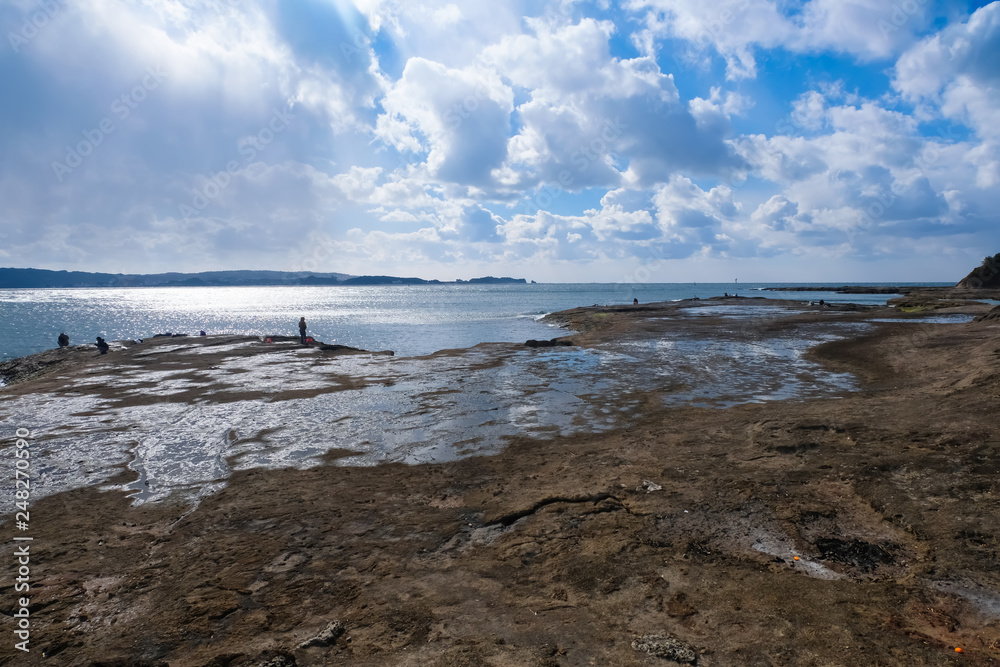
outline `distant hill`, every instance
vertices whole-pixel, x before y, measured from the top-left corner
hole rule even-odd
[[[969,288],[973,289],[986,288],[1000,288],[1000,252],[992,257],[988,256],[984,259],[981,265],[975,269],[967,276],[960,281],[956,286],[960,288]]]
[[[303,284],[304,280],[313,277],[338,281],[351,276],[340,273],[290,272],[241,270],[231,271],[214,271],[195,273],[121,274],[57,271],[37,269],[0,268],[0,288],[39,288],[96,287],[148,287],[171,286],[254,286]]]
[[[435,284],[441,284],[441,281],[435,280],[426,280],[418,278],[404,278],[389,276],[360,276],[351,278],[345,279],[342,284],[349,285],[394,285]]]
[[[474,278],[467,281],[459,279],[451,283],[434,279],[429,280],[413,277],[401,277],[379,275],[375,276],[360,276],[335,279],[312,276],[301,280],[301,284],[312,285],[349,285],[353,286],[366,285],[428,285],[451,284],[527,284],[526,279],[505,277],[498,278],[490,276],[479,278]]]
[[[300,285],[392,285],[447,284],[441,281],[387,276],[354,276],[340,273],[294,272],[237,270],[233,271],[215,271],[195,273],[121,274],[57,271],[27,268],[0,268],[0,288],[61,288],[84,287],[160,287],[183,286],[277,286]],[[498,278],[488,276],[467,281],[456,280],[454,284],[525,284],[527,280],[504,277]]]
[[[490,276],[485,277],[471,279],[467,282],[471,284],[526,284],[526,280],[522,278],[518,279],[507,277],[502,277],[498,278]],[[466,281],[458,280],[456,282],[461,283]]]

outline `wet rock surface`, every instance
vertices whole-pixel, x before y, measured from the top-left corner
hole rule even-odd
[[[12,385],[16,383],[38,378],[61,367],[74,366],[84,363],[86,359],[99,353],[93,346],[78,345],[55,349],[27,357],[0,362],[0,385]]]
[[[979,302],[968,300],[943,298],[933,294],[914,294],[888,300],[887,304],[903,310],[912,312],[933,311],[974,306]]]
[[[32,654],[28,661],[7,642],[0,645],[0,663],[53,665],[168,664],[172,667],[340,664],[366,666],[659,665],[689,658],[683,650],[659,657],[673,642],[694,652],[698,665],[1000,665],[1000,487],[1000,446],[995,417],[1000,406],[1000,346],[995,322],[965,324],[878,324],[803,353],[825,369],[857,377],[858,389],[838,396],[739,404],[723,409],[663,401],[664,389],[642,392],[631,418],[609,429],[546,438],[516,436],[496,454],[416,465],[342,466],[346,442],[330,442],[322,464],[305,469],[240,469],[196,506],[172,496],[136,505],[127,491],[84,486],[33,502]],[[731,336],[764,336],[785,326],[763,315],[746,330],[738,320],[654,310],[615,314],[574,339],[584,347],[637,331],[650,345],[664,338],[659,317],[681,317],[688,328],[725,327]],[[0,391],[29,398],[56,379],[48,374]],[[132,484],[136,473],[121,464],[114,484]],[[13,545],[0,543],[0,557],[11,563]],[[444,355],[439,370],[464,358]],[[33,445],[41,456],[46,442],[41,433]]]
[[[559,346],[569,347],[574,345],[573,340],[558,338],[559,337],[548,340],[540,340],[530,339],[525,342],[525,346],[530,348],[549,347],[561,347]]]
[[[301,346],[296,338],[228,336],[166,337],[115,344],[114,353],[102,357],[86,351],[56,372],[44,373],[24,392],[15,387],[0,397],[0,418],[36,425],[49,455],[39,457],[35,470],[45,481],[34,491],[36,497],[88,484],[109,483],[119,465],[136,475],[125,487],[137,504],[166,498],[177,491],[196,498],[218,491],[234,469],[320,465],[328,449],[339,448],[343,465],[370,465],[386,461],[435,462],[500,451],[510,438],[566,436],[608,430],[630,422],[653,395],[666,404],[723,407],[742,403],[840,394],[856,387],[850,373],[830,373],[804,355],[817,341],[848,335],[858,323],[834,322],[821,331],[807,312],[759,300],[752,305],[708,304],[698,308],[668,308],[672,316],[647,319],[657,332],[624,332],[589,347],[554,345],[536,352],[511,344],[488,344],[406,360],[341,346]],[[20,360],[26,367],[49,353]],[[641,312],[658,314],[656,305]]]
[[[820,559],[831,560],[857,567],[863,572],[872,572],[880,565],[885,565],[894,563],[893,557],[884,549],[878,545],[860,540],[844,540],[836,538],[824,538],[816,541],[815,546],[820,551]]]

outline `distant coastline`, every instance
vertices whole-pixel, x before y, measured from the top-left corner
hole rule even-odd
[[[244,270],[189,273],[174,272],[155,274],[118,274],[22,268],[0,268],[0,289],[35,288],[161,287],[240,286],[285,286],[336,285],[350,286],[369,285],[400,285],[487,284],[528,284],[525,278],[497,277],[489,276],[464,280],[458,279],[454,281],[427,280],[413,277],[377,276],[353,276],[349,274],[330,272],[296,272]]]
[[[907,285],[903,286],[893,285],[847,285],[838,287],[826,286],[806,286],[772,287],[760,288],[764,291],[809,292],[834,292],[842,294],[902,294],[915,291],[944,289],[941,285],[929,285]]]

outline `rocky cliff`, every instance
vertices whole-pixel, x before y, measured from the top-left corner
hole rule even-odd
[[[1000,252],[992,257],[988,256],[983,260],[982,264],[971,272],[956,285],[960,288],[970,288],[974,289],[985,288],[1000,288]]]

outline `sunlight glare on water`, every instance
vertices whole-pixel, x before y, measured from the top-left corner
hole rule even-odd
[[[57,335],[65,330],[73,344],[93,344],[98,335],[108,340],[139,339],[166,332],[196,334],[203,329],[210,334],[279,335],[298,336],[297,320],[304,315],[309,325],[309,333],[318,340],[371,350],[392,350],[402,356],[424,355],[442,349],[466,348],[482,342],[522,342],[530,338],[549,338],[563,333],[535,320],[544,313],[593,304],[630,304],[635,297],[642,303],[719,296],[734,289],[732,284],[621,284],[452,284],[367,286],[199,287],[36,289],[0,289],[0,358],[17,357],[55,347]],[[760,285],[740,285],[740,294],[804,300],[824,298],[828,301],[885,302],[886,295],[844,295],[822,292],[763,292]]]

